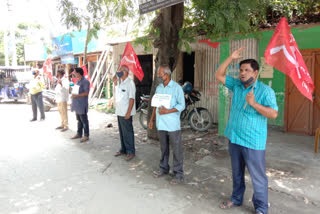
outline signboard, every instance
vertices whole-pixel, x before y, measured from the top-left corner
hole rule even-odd
[[[184,0],[139,0],[139,10],[141,15],[158,9],[167,7],[184,2]]]
[[[67,55],[61,56],[61,64],[76,64],[75,61],[74,55],[72,54]]]
[[[87,31],[85,30],[81,31],[73,31],[72,34],[72,40],[73,54],[83,53],[85,49],[85,44]],[[89,43],[88,42],[87,50],[88,54],[90,52],[96,51],[97,49],[97,40],[93,37]]]
[[[52,44],[53,48],[52,55],[55,56],[59,56],[68,55],[73,53],[72,43],[72,39],[70,35],[64,35],[62,36],[56,37],[52,39]]]
[[[43,44],[39,43],[40,44],[25,44],[24,47],[25,60],[26,62],[35,61],[43,61],[47,58],[47,54],[45,46]]]

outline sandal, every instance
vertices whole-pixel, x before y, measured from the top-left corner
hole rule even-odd
[[[153,176],[156,178],[158,178],[168,174],[168,173],[163,172],[159,170],[160,171],[153,171]]]
[[[89,140],[89,137],[85,136],[83,137],[82,137],[80,141],[81,143],[85,142]]]
[[[235,205],[230,201],[226,201],[228,202],[223,202],[218,206],[222,209],[229,209],[235,206],[237,205]]]
[[[170,182],[171,186],[172,185],[182,184],[184,181],[184,179],[182,178],[173,178]]]
[[[70,139],[77,139],[82,137],[80,136],[77,134]]]
[[[121,152],[117,152],[113,155],[116,157],[123,155],[124,155],[126,154]]]
[[[135,154],[131,154],[127,155],[127,156],[125,160],[128,161],[132,160],[135,156]]]

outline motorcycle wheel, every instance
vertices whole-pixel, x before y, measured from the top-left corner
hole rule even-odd
[[[144,129],[147,129],[147,121],[148,123],[147,119],[147,115],[148,117],[147,112],[146,110],[145,112],[143,108],[142,111],[140,113],[139,117],[139,121],[141,125]]]
[[[199,114],[199,118],[195,111],[192,111],[190,117],[189,116],[189,121],[191,128],[197,131],[204,132],[202,131],[207,131],[212,125],[213,120],[211,115],[209,111],[207,109],[203,108],[201,109],[197,109]]]
[[[50,106],[46,105],[44,105],[44,110],[45,112],[49,112],[51,108]]]

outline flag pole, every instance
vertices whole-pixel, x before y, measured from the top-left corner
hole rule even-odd
[[[253,92],[253,91],[257,81],[258,81],[258,77],[259,77],[261,71],[259,71],[259,72],[253,86],[250,92],[254,93]],[[248,103],[247,100],[246,102],[243,109],[245,110]]]

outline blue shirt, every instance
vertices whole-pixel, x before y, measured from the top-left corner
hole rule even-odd
[[[245,96],[252,90],[253,84],[246,89],[239,79],[235,79],[227,75],[225,86],[233,92],[231,108],[229,119],[225,132],[225,136],[233,143],[252,149],[259,150],[265,150],[266,143],[267,137],[267,118],[262,115],[251,106],[248,103],[245,110],[244,106],[246,102]],[[260,104],[264,106],[274,108],[272,109],[278,110],[278,108],[274,91],[268,86],[264,84],[259,81],[257,81],[253,92],[255,96],[255,101]]]
[[[86,114],[88,111],[88,96],[86,96],[82,97],[72,98],[72,102],[71,111],[75,111],[77,115],[78,114]],[[79,94],[86,93],[84,92],[89,92],[90,86],[90,82],[84,77],[83,77],[79,80],[77,80],[76,85],[79,85]]]
[[[180,116],[181,112],[185,109],[185,102],[184,93],[182,88],[179,84],[172,80],[171,80],[165,88],[163,84],[160,84],[156,89],[155,95],[156,94],[166,94],[171,95],[170,108],[170,109],[174,108],[178,110],[178,112],[175,112],[167,114],[161,115],[158,113],[159,109],[157,107],[156,112],[156,125],[158,130],[171,132],[176,131],[181,129],[180,122]]]

